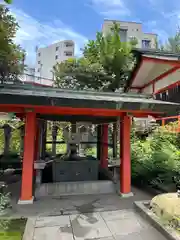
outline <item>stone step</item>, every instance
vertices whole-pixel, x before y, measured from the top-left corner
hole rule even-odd
[[[35,193],[35,197],[37,198],[42,197],[46,197],[50,196],[51,197],[55,197],[73,195],[79,195],[98,194],[102,194],[115,193],[116,191],[115,186],[113,182],[108,180],[104,180],[106,181],[90,181],[82,182],[84,181],[78,182],[66,182],[50,183],[46,183],[42,184],[36,189]]]

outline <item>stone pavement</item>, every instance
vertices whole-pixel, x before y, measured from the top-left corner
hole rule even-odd
[[[29,219],[33,219],[33,230],[31,226],[27,232],[28,240],[88,240],[92,239],[107,240],[145,240],[166,240],[160,233],[144,220],[138,214],[134,212],[134,207],[133,205],[134,201],[149,200],[153,197],[145,192],[133,187],[132,190],[134,196],[126,199],[122,198],[116,194],[81,195],[77,196],[72,196],[53,198],[46,198],[38,199],[31,205],[17,205],[20,188],[20,183],[18,183],[9,185],[9,190],[12,194],[12,203],[13,207],[9,215],[14,218],[21,217],[28,217]],[[33,238],[29,236],[33,234]]]
[[[28,240],[50,240],[48,239],[57,240],[88,240],[92,239],[107,240],[145,240],[165,240],[165,238],[155,229],[137,214],[132,208],[128,210],[120,210],[114,211],[98,212],[83,214],[82,213],[69,215],[60,216],[42,217],[36,217],[34,233],[33,238]]]
[[[132,209],[134,201],[150,200],[154,197],[136,188],[131,188],[135,196],[128,198],[122,198],[117,194],[108,194],[86,195],[68,196],[51,198],[51,197],[36,199],[32,205],[17,205],[18,198],[14,197],[12,201],[12,207],[13,205],[12,211],[8,214],[12,217],[23,217],[46,216],[68,215],[85,212],[96,212],[111,211],[128,209]],[[10,192],[13,192],[17,187],[12,184]]]

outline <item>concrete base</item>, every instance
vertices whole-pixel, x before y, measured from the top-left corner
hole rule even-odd
[[[119,195],[123,198],[127,198],[135,196],[134,195],[132,192],[128,193],[123,193],[119,192]]]
[[[100,181],[89,181],[69,182],[65,182],[49,183],[45,183],[41,184],[39,188],[36,188],[35,195],[36,198],[43,197],[52,197],[65,196],[80,195],[99,194],[106,194],[115,193],[116,191],[114,184],[112,181],[107,180],[103,181],[104,180]]]
[[[34,200],[34,197],[31,198],[33,199],[27,200],[20,200],[19,198],[18,204],[21,205],[33,204]]]
[[[163,223],[162,220],[149,209],[150,201],[136,201],[135,203],[134,201],[135,208],[138,213],[145,219],[154,227],[167,239],[172,240],[180,240],[180,236],[176,230],[171,227],[167,224]]]

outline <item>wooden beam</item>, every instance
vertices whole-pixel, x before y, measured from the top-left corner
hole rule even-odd
[[[148,110],[128,110],[122,109],[124,110],[118,109],[104,109],[84,108],[77,108],[67,107],[47,106],[25,105],[21,104],[3,104],[1,105],[0,106],[0,111],[3,112],[25,113],[27,109],[30,109],[36,113],[42,114],[69,115],[75,115],[73,116],[80,115],[88,115],[96,117],[97,116],[121,117],[124,113],[131,113],[132,115],[137,114],[156,115],[163,114],[163,112],[156,112]]]

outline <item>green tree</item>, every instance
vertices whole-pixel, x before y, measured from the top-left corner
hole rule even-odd
[[[13,82],[17,80],[18,79],[18,75],[22,73],[24,66],[24,60],[25,54],[24,52],[18,44],[17,46],[14,42],[14,38],[19,27],[18,24],[15,19],[10,13],[8,8],[3,5],[0,5],[0,82],[3,83],[9,81]]]
[[[176,53],[180,52],[180,29],[178,29],[174,37],[169,37],[168,40],[167,44],[165,45],[165,49],[172,52]]]
[[[101,64],[97,63],[92,63],[86,58],[80,58],[78,59],[69,59],[66,61],[56,65],[54,68],[55,76],[55,85],[62,88],[76,89],[79,90],[85,89],[98,90],[108,81],[108,78],[110,78],[104,70],[104,69]]]
[[[12,3],[12,0],[4,0],[5,3],[10,4]]]
[[[132,68],[134,61],[132,54],[131,55],[132,44],[137,44],[137,40],[133,39],[129,42],[122,42],[119,34],[120,28],[118,24],[114,23],[110,33],[104,36],[102,32],[97,32],[95,40],[90,40],[84,48],[83,51],[83,57],[79,59],[71,59],[66,61],[62,63],[58,63],[54,68],[55,84],[59,87],[66,87],[80,89],[99,89],[103,91],[114,91],[122,87],[127,79],[129,72]]]
[[[168,38],[166,42],[166,43],[163,44],[159,42],[156,39],[156,49],[160,51],[167,51],[175,53],[179,53],[180,51],[180,30],[178,27],[178,30],[177,30],[175,35]]]

